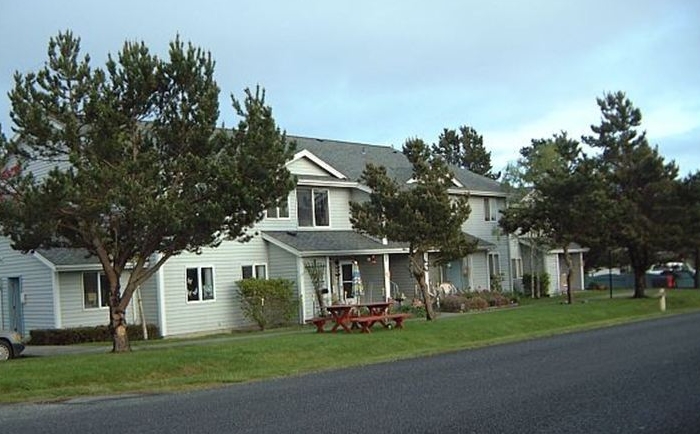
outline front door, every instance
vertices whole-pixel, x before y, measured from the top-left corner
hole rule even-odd
[[[23,315],[21,291],[20,278],[14,277],[8,279],[9,311],[10,329],[22,334],[23,334]]]

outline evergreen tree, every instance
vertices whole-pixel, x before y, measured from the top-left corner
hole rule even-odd
[[[499,224],[505,232],[525,234],[535,239],[539,245],[562,248],[567,266],[567,288],[568,302],[572,304],[571,277],[573,265],[569,250],[570,243],[586,241],[590,236],[590,222],[599,208],[595,206],[599,195],[599,184],[592,175],[591,166],[581,151],[580,144],[564,132],[547,139],[532,140],[531,146],[520,149],[523,182],[530,186],[532,190],[523,200],[514,203],[505,210]]]
[[[433,146],[433,152],[443,156],[448,163],[456,166],[493,179],[499,179],[500,173],[492,174],[491,156],[491,152],[486,150],[483,143],[483,136],[479,134],[474,128],[467,126],[460,126],[459,132],[449,129],[444,129],[440,136],[437,144]]]
[[[476,248],[461,229],[470,213],[467,195],[452,197],[447,192],[452,185],[453,175],[443,157],[435,153],[420,139],[410,139],[403,145],[403,152],[413,166],[413,184],[400,185],[388,176],[385,167],[369,164],[362,173],[361,182],[371,189],[369,200],[365,202],[351,202],[351,221],[354,229],[371,236],[409,244],[410,270],[418,285],[426,308],[426,320],[433,320],[435,316],[426,280],[428,268],[427,252],[438,251],[435,262],[441,264],[465,256]]]
[[[98,258],[109,283],[109,320],[115,352],[129,351],[124,314],[135,290],[158,270],[168,259],[183,252],[199,252],[204,247],[215,247],[227,239],[249,239],[248,229],[263,217],[263,212],[294,188],[285,164],[294,150],[275,124],[270,107],[266,106],[263,90],[246,91],[243,103],[233,98],[233,105],[242,121],[228,133],[217,129],[219,87],[214,80],[214,62],[209,54],[177,39],[170,44],[169,59],[159,59],[142,43],[125,43],[115,60],[110,54],[104,69],[91,67],[88,56],[80,58],[80,40],[68,31],[50,39],[47,64],[36,73],[15,74],[15,85],[10,95],[16,139],[5,145],[3,155],[7,176],[0,178],[0,221],[4,235],[10,237],[14,248],[26,252],[39,248],[78,247]],[[119,279],[128,268],[130,278],[122,289]],[[48,168],[46,175],[34,176],[32,169]]]
[[[648,143],[645,132],[638,132],[642,118],[641,111],[633,105],[623,92],[616,92],[597,99],[602,115],[601,124],[590,126],[594,134],[581,138],[585,143],[601,151],[596,160],[597,174],[606,186],[604,202],[610,211],[605,221],[596,221],[595,226],[600,229],[599,238],[611,240],[611,247],[625,247],[635,276],[635,297],[644,297],[646,271],[655,261],[657,253],[668,246],[670,238],[667,233],[667,208],[673,205],[674,180],[677,175],[677,168],[674,163],[666,163],[656,147],[652,148]]]

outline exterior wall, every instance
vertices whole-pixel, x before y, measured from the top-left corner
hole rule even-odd
[[[558,254],[545,254],[543,260],[544,266],[544,270],[549,276],[549,286],[548,291],[550,295],[556,294],[561,292],[560,283],[560,269],[558,265]]]
[[[484,197],[473,195],[469,197],[469,202],[471,209],[471,213],[468,219],[463,226],[463,230],[470,234],[485,240],[496,245],[493,253],[498,253],[502,280],[502,291],[512,291],[511,254],[512,247],[510,237],[501,233],[498,223],[500,216],[499,210],[505,209],[506,205],[506,201],[504,197],[489,197],[491,207],[496,216],[496,220],[486,220],[484,201]],[[489,277],[488,266],[488,261],[483,269],[478,260],[473,265],[473,276],[474,289],[487,289],[491,286],[488,282]],[[482,252],[478,252],[474,255],[478,255]]]
[[[302,297],[300,291],[300,286],[298,280],[297,257],[294,255],[274,245],[267,243],[267,249],[269,261],[268,268],[268,277],[274,279],[278,278],[282,279],[286,279],[294,282],[294,294],[296,298],[301,304],[300,309],[305,307],[304,305],[308,297]],[[304,317],[301,312],[297,319],[302,323]]]
[[[471,255],[471,271],[473,285],[472,290],[478,291],[483,290],[489,290],[489,277],[488,260],[486,252],[476,252]]]
[[[158,305],[159,302],[157,288],[157,279],[153,277],[140,286],[140,292],[142,303],[145,322],[148,324],[156,324],[162,329],[162,325]],[[137,303],[137,294],[135,294],[132,303]],[[141,323],[140,318],[137,318],[137,323]]]
[[[255,230],[341,230],[351,230],[352,226],[349,219],[350,213],[349,203],[351,196],[350,189],[334,187],[313,187],[311,188],[325,189],[329,191],[329,214],[330,222],[329,226],[320,227],[316,228],[312,227],[298,227],[296,189],[288,194],[289,211],[289,218],[277,219],[266,218],[255,226]]]
[[[109,324],[109,308],[105,307],[86,309],[84,305],[83,282],[83,272],[60,272],[58,275],[61,322],[62,328],[95,326]],[[140,323],[139,315],[135,299],[131,301],[126,313],[126,317],[127,323],[131,325]],[[125,273],[121,279],[122,287],[126,285],[129,275]]]
[[[292,173],[296,175],[329,176],[328,172],[323,169],[307,158],[301,158],[287,165],[287,169]]]
[[[251,325],[243,316],[239,304],[235,282],[242,278],[241,266],[246,265],[266,264],[268,273],[270,269],[267,259],[266,248],[260,236],[256,236],[246,244],[228,240],[215,249],[204,249],[200,255],[187,253],[169,259],[163,267],[163,280],[164,306],[167,316],[167,327],[164,333],[168,335],[176,335],[246,327]],[[191,267],[212,267],[214,278],[214,300],[187,302],[186,269]]]
[[[23,301],[22,305],[23,329],[24,336],[28,336],[30,331],[34,329],[45,329],[54,328],[58,326],[54,310],[55,307],[53,273],[48,267],[32,255],[19,252],[11,249],[9,239],[2,237],[0,241],[0,289],[0,320],[2,327],[9,328],[10,320],[10,313],[8,287],[8,278],[19,278]]]
[[[416,282],[411,275],[409,271],[409,260],[407,255],[403,254],[392,254],[390,257],[390,278],[391,282],[395,283],[399,292],[401,292],[409,299],[419,296],[416,289]]]

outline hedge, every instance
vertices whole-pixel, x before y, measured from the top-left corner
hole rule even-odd
[[[112,342],[112,337],[108,326],[104,325],[102,326],[69,328],[61,329],[36,329],[30,331],[30,339],[29,344],[34,345],[67,345],[91,342]],[[143,340],[142,326],[137,324],[127,327],[127,333],[130,341],[134,341]],[[151,324],[147,324],[147,330],[149,339],[159,339],[161,336],[157,325]]]

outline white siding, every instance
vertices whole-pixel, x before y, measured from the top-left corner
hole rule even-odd
[[[82,272],[62,272],[58,274],[60,305],[61,309],[62,328],[96,326],[109,324],[109,307],[91,308],[85,309],[84,304]],[[136,296],[134,295],[126,312],[126,320],[128,325],[140,324],[139,313],[137,303]],[[125,288],[130,274],[126,273],[121,276],[121,286]]]
[[[472,274],[473,290],[489,290],[489,273],[487,256],[485,252],[477,252],[471,255],[471,261],[472,267],[470,271]]]
[[[174,335],[239,328],[251,325],[243,316],[239,306],[236,282],[242,278],[241,269],[242,265],[267,264],[266,248],[261,238],[257,236],[247,243],[240,243],[236,241],[227,241],[215,249],[204,249],[201,255],[185,253],[168,260],[164,266],[163,273],[164,279],[165,309],[167,313],[167,335]],[[215,300],[196,302],[187,302],[185,274],[188,267],[212,267],[214,271]]]
[[[409,271],[409,260],[407,255],[397,254],[392,254],[390,257],[390,280],[398,286],[398,291],[403,292],[406,297],[410,299],[416,296],[419,296],[416,291],[416,283]]]
[[[300,300],[299,287],[297,283],[297,257],[294,255],[274,245],[268,244],[269,270],[269,278],[277,278],[286,279],[294,282],[294,293],[297,300]]]
[[[307,158],[302,158],[287,165],[287,169],[293,174],[298,175],[327,176],[330,174],[325,170],[312,161]]]

